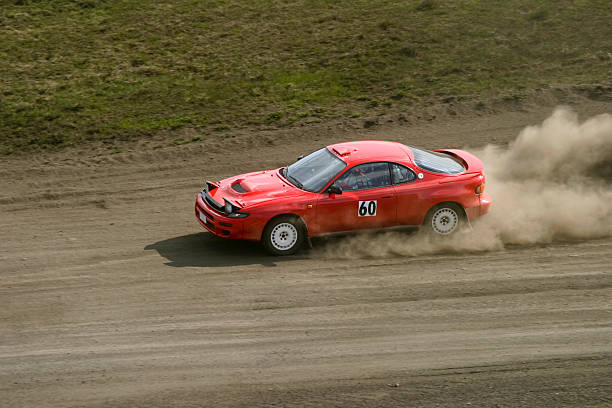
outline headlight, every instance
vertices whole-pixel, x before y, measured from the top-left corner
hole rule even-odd
[[[231,214],[233,210],[233,206],[230,202],[226,200],[225,203],[224,210],[225,214],[229,215]]]
[[[237,210],[241,209],[226,199],[223,200],[225,200],[224,209],[224,213],[225,213],[227,217],[234,218],[243,218],[247,217],[250,213],[242,213]]]

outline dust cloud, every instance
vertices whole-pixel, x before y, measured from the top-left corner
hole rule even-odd
[[[482,149],[471,151],[485,163],[486,189],[493,202],[490,213],[472,223],[472,229],[466,229],[448,237],[434,237],[422,233],[410,235],[398,232],[355,236],[328,243],[322,250],[324,256],[335,258],[410,256],[438,253],[498,250],[509,244],[527,244],[548,243],[556,240],[593,239],[612,235],[612,114],[598,115],[580,123],[576,114],[568,108],[560,107],[540,125],[526,127],[508,147],[489,145]]]

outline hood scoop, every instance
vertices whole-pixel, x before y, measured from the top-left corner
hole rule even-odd
[[[249,190],[244,187],[241,183],[242,180],[236,180],[235,182],[231,184],[231,188],[236,192],[241,193],[241,194],[249,192]]]

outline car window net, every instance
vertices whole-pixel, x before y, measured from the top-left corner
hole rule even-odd
[[[388,165],[387,163],[369,163],[354,167],[341,176],[336,183],[339,184],[343,191],[350,191],[374,188],[386,186],[390,186],[390,175]]]
[[[399,184],[408,182],[416,180],[416,175],[411,170],[406,167],[396,164],[391,164],[391,166],[393,177],[393,184]]]

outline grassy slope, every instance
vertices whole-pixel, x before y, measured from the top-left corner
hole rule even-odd
[[[450,96],[476,96],[481,93],[519,92],[526,88],[582,83],[609,83],[612,69],[612,6],[609,0],[392,0],[376,2],[371,0],[171,0],[0,0],[0,151],[5,153],[39,146],[66,145],[89,140],[140,137],[184,126],[203,128],[201,133],[264,123],[288,124],[313,117],[347,116],[422,103]]]

